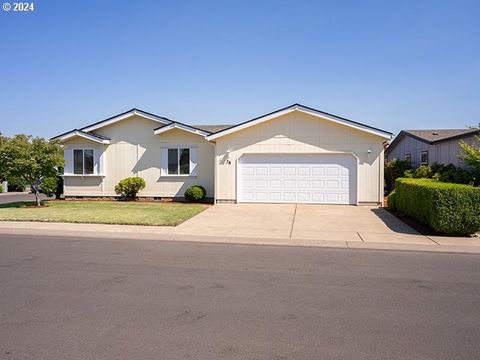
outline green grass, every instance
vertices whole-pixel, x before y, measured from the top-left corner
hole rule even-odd
[[[46,201],[41,203],[47,206],[37,208],[27,207],[34,204],[31,202],[20,202],[0,205],[0,221],[30,221],[53,222],[86,223],[113,224],[146,225],[158,225],[175,226],[202,212],[208,206],[200,204],[160,203],[136,202],[98,201]]]

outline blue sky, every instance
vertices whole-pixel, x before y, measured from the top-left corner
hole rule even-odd
[[[478,124],[480,117],[480,1],[217,1],[54,1],[36,0],[34,13],[0,12],[0,131],[7,135],[26,133],[48,137],[109,117],[134,107],[191,124],[224,124],[241,122],[296,102],[394,132],[407,128],[452,128]]]

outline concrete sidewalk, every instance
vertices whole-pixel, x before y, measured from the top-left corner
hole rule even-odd
[[[209,235],[190,233],[183,228],[177,227],[168,227],[94,224],[52,223],[42,222],[20,222],[0,221],[0,234],[43,236],[70,236],[88,239],[116,239],[178,241],[258,245],[297,246],[389,250],[445,252],[480,254],[480,238],[476,237],[471,238],[439,237],[424,236],[417,234],[398,234],[390,236],[384,233],[366,233],[361,237],[351,240],[351,231],[338,232],[333,240],[330,233],[318,233],[316,239],[311,236],[307,238],[267,237],[224,235]]]

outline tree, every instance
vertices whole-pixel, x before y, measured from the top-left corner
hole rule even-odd
[[[5,169],[2,165],[1,158],[0,161],[0,182],[3,182],[5,179]],[[1,132],[0,133],[0,150],[2,149],[6,141],[6,137],[3,136]]]
[[[0,174],[4,174],[6,178],[15,178],[20,180],[29,185],[36,198],[36,205],[40,206],[39,190],[42,182],[45,178],[57,176],[60,168],[64,166],[64,159],[62,149],[58,143],[54,141],[48,141],[42,138],[23,135],[17,135],[12,138],[4,138],[0,147]]]
[[[395,159],[389,162],[385,163],[384,170],[384,174],[386,185],[386,189],[388,193],[393,190],[395,184],[395,180],[400,177],[403,177],[405,172],[411,169],[411,165],[409,161]]]
[[[459,144],[463,152],[459,154],[459,158],[472,168],[476,174],[480,174],[480,146],[470,145],[461,140]],[[476,136],[476,137],[480,144],[480,136]]]

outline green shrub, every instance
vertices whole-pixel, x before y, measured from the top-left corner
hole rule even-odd
[[[3,187],[0,183],[0,193],[3,193]]]
[[[414,174],[414,178],[431,178],[433,174],[431,169],[429,166],[423,165],[422,165],[415,170]]]
[[[205,199],[207,193],[204,187],[203,187],[199,185],[193,185],[186,190],[184,194],[186,200],[190,202],[197,202],[201,201]]]
[[[42,184],[41,182],[40,188],[43,193],[49,197],[51,197],[56,193],[57,189],[58,181],[57,177],[50,177],[43,179]]]
[[[396,159],[386,163],[384,167],[384,175],[386,186],[387,192],[392,191],[395,185],[395,180],[400,177],[404,176],[404,172],[412,168],[409,162],[402,160]]]
[[[437,182],[429,179],[414,179],[400,178],[396,180],[395,193],[392,197],[393,201],[390,204],[390,196],[388,200],[390,207],[403,213],[430,227],[437,232],[444,233],[450,235],[468,235],[480,230],[480,188],[466,185]]]
[[[115,187],[116,194],[121,195],[122,198],[128,200],[132,200],[136,199],[139,191],[144,189],[146,186],[145,179],[138,177],[130,177],[121,180]]]
[[[388,196],[387,199],[387,204],[388,208],[393,209],[395,209],[395,200],[396,194],[394,189]]]
[[[45,178],[42,182],[40,186],[41,191],[46,195],[51,198],[54,194],[56,199],[59,199],[63,193],[63,178],[60,176],[56,176],[58,177],[53,177]]]
[[[8,182],[8,191],[11,192],[22,192],[26,190],[27,184],[25,184],[21,179],[11,177],[6,179]]]

